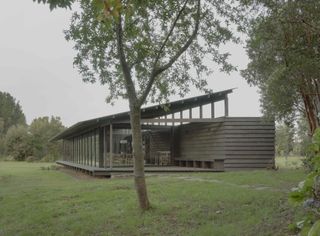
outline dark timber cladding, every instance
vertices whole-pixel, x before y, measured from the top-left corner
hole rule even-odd
[[[237,169],[266,168],[270,168],[274,167],[274,141],[275,129],[274,122],[267,122],[260,118],[243,118],[229,117],[220,122],[214,123],[201,123],[184,125],[178,128],[179,135],[176,139],[179,147],[176,160],[195,161],[224,160],[224,169],[228,170]]]
[[[173,165],[185,168],[192,168],[218,171],[242,169],[270,168],[274,167],[274,122],[266,121],[261,118],[253,117],[229,117],[229,107],[228,95],[233,89],[223,91],[177,101],[166,104],[142,108],[141,113],[141,128],[143,132],[143,144],[146,168]],[[128,111],[116,114],[77,123],[56,136],[52,140],[63,139],[63,159],[60,163],[78,168],[82,167],[93,167],[98,170],[105,169],[113,172],[120,168],[130,169],[133,165],[131,140],[130,117]],[[223,101],[224,107],[224,117],[215,118],[215,102]]]

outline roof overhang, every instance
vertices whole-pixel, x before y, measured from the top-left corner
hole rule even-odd
[[[228,94],[233,92],[233,88],[228,90],[220,91],[221,92],[210,93],[203,95],[184,99],[164,104],[161,104],[143,108],[141,110],[141,119],[150,119],[167,115],[185,110],[190,109],[215,102],[221,101],[225,99]],[[83,121],[79,122],[58,134],[51,139],[51,141],[55,141],[61,139],[67,139],[90,131],[110,124],[115,123],[130,124],[130,112],[123,112],[121,113],[115,114],[97,118]]]

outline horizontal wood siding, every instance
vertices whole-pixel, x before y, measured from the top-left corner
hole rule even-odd
[[[178,157],[182,159],[189,160],[211,160],[215,159],[224,158],[225,154],[224,146],[224,142],[223,123],[203,123],[183,125],[179,128],[178,134],[175,138],[179,141],[179,145]]]
[[[241,169],[270,168],[274,167],[275,143],[275,127],[274,122],[267,122],[260,118],[249,117],[239,118],[227,117],[220,123],[203,123],[183,125],[180,127],[175,138],[178,143],[179,149],[176,154],[177,158],[189,160],[202,160],[225,159],[224,166],[226,170]]]
[[[247,120],[243,118],[234,118],[226,118],[224,122],[224,133],[226,134],[225,141],[225,170],[246,169],[269,168],[274,167],[275,143],[275,127],[274,122],[269,122],[265,121],[261,118],[251,118]]]

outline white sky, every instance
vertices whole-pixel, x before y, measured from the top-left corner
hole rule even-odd
[[[97,84],[93,85],[84,83],[72,63],[75,52],[72,48],[73,44],[64,39],[63,30],[68,28],[70,20],[71,11],[59,9],[50,12],[48,6],[37,4],[30,0],[19,0],[17,1],[1,1],[0,6],[0,91],[7,91],[20,102],[29,124],[35,117],[46,116],[60,116],[64,125],[69,126],[79,121],[128,110],[128,103],[124,101],[117,101],[114,106],[105,103],[105,98],[108,92],[106,87]],[[215,73],[209,81],[209,87],[215,91],[238,87],[229,97],[229,110],[230,116],[260,116],[259,99],[256,88],[249,87],[244,79],[237,72],[230,75]],[[232,55],[231,61],[240,68],[244,68],[249,61],[242,46],[231,45],[228,49]],[[193,89],[187,97],[201,95],[202,93]],[[216,114],[222,114],[222,104],[218,104]],[[178,100],[177,96],[171,100]]]

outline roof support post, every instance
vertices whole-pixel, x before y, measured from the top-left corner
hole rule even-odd
[[[211,102],[211,118],[214,118],[215,116],[215,107],[214,102]]]
[[[84,135],[83,138],[83,151],[84,165],[87,165],[87,161],[86,146],[86,135]]]
[[[190,108],[189,111],[189,119],[193,118],[192,117],[192,108]]]
[[[74,149],[73,154],[74,155],[73,162],[76,163],[77,163],[77,155],[76,142],[76,138],[73,138],[73,151]]]
[[[229,106],[228,97],[229,96],[225,95],[224,103],[225,113],[225,117],[228,117],[229,115]]]
[[[174,126],[172,126],[170,132],[171,130],[170,135],[170,145],[171,143],[170,148],[170,164],[172,164],[174,157],[175,152],[174,139],[175,136],[174,131]]]
[[[84,163],[83,154],[84,156],[83,151],[83,136],[81,135],[80,143],[81,145],[81,163],[79,163],[83,165]]]
[[[75,145],[74,138],[72,138],[72,161],[74,164],[75,160]]]
[[[90,133],[89,139],[90,137],[89,141],[90,139],[90,158],[91,164],[89,165],[93,166],[93,133]]]
[[[174,120],[175,116],[173,112],[172,115],[172,120],[173,118],[172,126],[174,126],[175,125]]]
[[[82,159],[82,154],[81,150],[82,152],[81,147],[81,137],[82,136],[78,137],[78,146],[79,158],[78,163],[81,164],[82,164],[81,160],[82,161],[81,157]]]
[[[113,126],[111,122],[110,124],[110,169],[112,169],[113,165]]]
[[[96,128],[94,131],[94,165],[96,168],[97,158],[97,152],[96,137]]]
[[[82,164],[85,165],[85,138],[83,134],[81,139],[82,141]]]
[[[62,144],[63,156],[63,160],[66,161],[65,154],[65,141],[63,138]]]
[[[201,120],[203,117],[203,108],[201,104],[199,107],[199,114]]]
[[[86,137],[86,157],[87,161],[86,165],[90,165],[90,161],[89,150],[89,134],[87,134]]]
[[[180,111],[180,119],[183,119],[183,111]],[[180,122],[180,125],[184,124],[182,123],[184,122]]]
[[[81,164],[81,137],[78,137],[78,164]]]
[[[106,159],[107,151],[106,136],[106,126],[104,126],[103,131],[103,151],[104,167],[108,166],[107,165],[107,157]]]
[[[77,136],[76,139],[76,163],[79,164],[79,140]]]
[[[102,168],[104,167],[104,160],[103,151],[104,153],[103,147],[104,143],[103,145],[104,136],[103,138],[104,133],[103,132],[103,128],[99,128],[99,149],[98,153],[99,157],[99,167]]]

